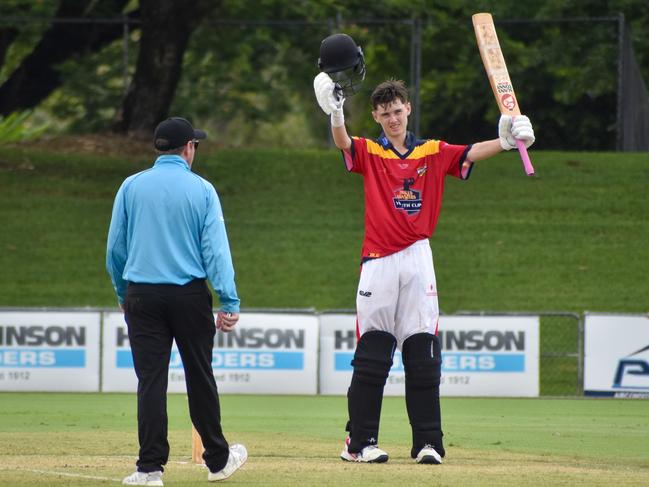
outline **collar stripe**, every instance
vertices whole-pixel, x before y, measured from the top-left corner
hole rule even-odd
[[[411,149],[406,158],[407,159],[419,159],[429,155],[433,155],[439,152],[440,140],[428,140],[426,141],[418,141],[420,144]],[[367,149],[369,154],[376,155],[384,159],[402,159],[398,154],[393,151],[391,147],[387,149],[375,141],[367,139]]]

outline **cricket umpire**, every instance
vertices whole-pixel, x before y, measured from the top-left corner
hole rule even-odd
[[[353,372],[348,394],[348,436],[340,456],[345,461],[380,463],[388,461],[388,454],[378,446],[379,421],[384,387],[392,364],[395,349],[401,349],[405,375],[406,407],[412,430],[411,456],[418,464],[441,464],[444,452],[439,393],[441,374],[441,349],[438,337],[438,292],[429,240],[434,231],[440,212],[446,176],[468,179],[474,162],[489,158],[504,150],[516,148],[516,139],[523,140],[527,147],[534,142],[534,133],[528,117],[502,117],[499,123],[499,138],[466,145],[454,145],[443,141],[420,139],[406,129],[411,108],[405,83],[389,79],[375,87],[370,99],[373,119],[383,129],[377,139],[349,136],[345,124],[341,91],[328,73],[345,68],[353,69],[362,62],[362,52],[348,36],[334,35],[324,40],[321,47],[321,72],[313,82],[318,104],[330,118],[334,143],[341,150],[346,170],[363,176],[365,199],[365,233],[361,255],[362,267],[356,299],[358,340],[352,364]],[[338,59],[350,59],[348,63],[337,66]]]
[[[196,129],[185,118],[173,117],[161,122],[154,131],[154,146],[158,155],[152,167],[129,177],[123,182],[115,197],[107,244],[106,266],[125,317],[135,370],[138,379],[137,402],[138,433],[140,449],[135,472],[123,480],[124,485],[162,485],[162,473],[168,458],[166,395],[168,382],[168,368],[173,340],[177,345],[183,363],[191,419],[202,439],[205,449],[203,457],[209,470],[208,481],[222,480],[233,474],[248,458],[244,445],[228,445],[221,428],[219,398],[211,363],[215,330],[230,332],[238,321],[240,301],[236,290],[234,270],[220,201],[213,185],[191,171],[199,141],[207,137],[204,131]],[[212,295],[206,283],[207,278],[219,297],[221,307],[215,322],[212,308]]]

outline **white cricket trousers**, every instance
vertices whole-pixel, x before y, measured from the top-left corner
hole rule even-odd
[[[396,253],[380,258],[370,260],[362,264],[360,280],[356,299],[358,332],[359,336],[368,331],[378,330],[390,333],[395,336],[399,350],[407,338],[418,333],[427,333],[436,334],[439,315],[437,289],[431,248],[428,239],[423,239]]]

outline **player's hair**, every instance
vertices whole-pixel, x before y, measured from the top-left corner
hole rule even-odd
[[[161,155],[181,155],[183,151],[185,146],[184,145],[177,148],[175,148],[165,151],[155,150],[156,154],[160,156]]]
[[[409,100],[409,95],[404,81],[394,79],[390,79],[378,85],[374,90],[370,98],[373,109],[376,110],[379,105],[387,105],[393,102],[397,99],[401,100],[405,105]]]

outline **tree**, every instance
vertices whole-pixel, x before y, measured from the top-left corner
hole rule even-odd
[[[0,28],[0,66],[3,66],[7,51],[14,40],[18,34],[18,29],[12,26]]]
[[[141,32],[140,47],[135,74],[123,103],[121,112],[115,125],[116,130],[137,137],[149,137],[158,122],[167,116],[177,85],[182,73],[183,59],[190,36],[201,20],[208,12],[218,7],[220,2],[209,0],[195,0],[189,7],[185,2],[174,0],[140,0],[141,22]]]
[[[476,49],[470,18],[472,13],[482,10],[493,12],[501,42],[524,111],[531,116],[540,135],[536,148],[609,149],[614,147],[616,95],[617,11],[622,11],[633,28],[637,59],[645,78],[649,80],[649,41],[642,35],[649,23],[645,0],[585,0],[578,2],[551,0],[521,4],[508,0],[495,3],[488,0],[436,2],[432,0],[390,0],[369,5],[363,0],[325,0],[241,2],[233,0],[197,0],[189,6],[180,0],[130,0],[124,10],[140,5],[140,11],[129,14],[142,21],[129,37],[128,51],[123,51],[120,28],[106,44],[88,43],[104,28],[98,23],[72,46],[55,32],[66,24],[52,24],[37,44],[43,29],[37,23],[21,30],[8,51],[17,31],[3,16],[19,15],[16,5],[28,6],[28,15],[43,19],[54,15],[96,17],[100,6],[105,17],[116,18],[118,8],[127,0],[64,0],[45,2],[25,0],[0,0],[0,61],[5,52],[8,58],[0,79],[24,57],[17,73],[39,52],[41,62],[31,66],[22,83],[14,83],[15,93],[4,98],[26,99],[26,91],[39,90],[48,98],[38,106],[45,116],[57,119],[57,127],[88,132],[113,129],[132,135],[149,137],[156,124],[173,110],[222,135],[226,145],[326,146],[329,121],[318,113],[311,88],[321,39],[335,31],[348,33],[363,47],[369,72],[361,92],[344,104],[351,133],[375,137],[377,127],[369,115],[369,94],[376,84],[391,76],[410,81],[411,18],[421,19],[422,42],[420,135],[462,143],[495,136],[494,125],[498,114]],[[566,22],[567,17],[588,17],[596,9],[600,15],[615,17],[604,22]],[[59,78],[52,84],[50,73],[37,70],[43,64]],[[21,41],[26,31],[32,32],[29,42]],[[125,67],[125,53],[135,53]],[[75,24],[72,30],[81,30],[84,24]]]
[[[62,80],[57,70],[57,65],[68,59],[98,50],[122,35],[122,25],[112,24],[53,22],[31,53],[23,59],[20,65],[0,87],[0,115],[7,115],[13,112],[32,108],[36,106],[61,85]],[[121,14],[129,0],[106,0],[102,2],[91,0],[62,0],[54,15],[55,19],[76,18],[91,18],[95,16],[115,16]],[[18,33],[10,28],[0,31],[0,55],[4,53]],[[3,42],[6,47],[2,50]]]

